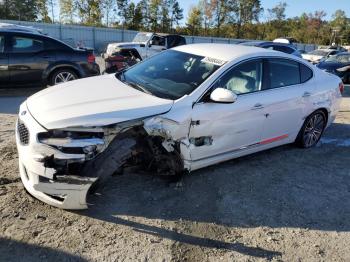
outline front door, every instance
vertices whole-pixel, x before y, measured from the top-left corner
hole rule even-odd
[[[157,36],[159,35],[154,35],[150,41],[150,45],[149,46],[147,49],[147,57],[150,57],[164,50],[166,50],[166,41],[165,37]]]
[[[213,102],[208,99],[210,92],[203,97],[200,102],[194,105],[192,115],[192,122],[189,135],[191,160],[195,161],[227,153],[242,151],[253,146],[260,141],[264,122],[266,118],[264,112],[261,102],[262,97],[260,92],[262,85],[263,61],[259,59],[245,62],[235,66],[223,75],[214,85],[211,90],[220,87],[228,89],[237,94],[238,98],[234,103],[228,104],[217,103]]]

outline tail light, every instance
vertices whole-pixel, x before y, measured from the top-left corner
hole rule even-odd
[[[339,90],[342,95],[344,91],[344,85],[341,81],[341,83],[339,83]]]
[[[95,55],[93,54],[88,54],[88,55],[87,59],[88,63],[94,63],[95,61]]]

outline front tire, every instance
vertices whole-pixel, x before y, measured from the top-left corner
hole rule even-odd
[[[50,78],[49,83],[51,86],[59,84],[78,79],[78,78],[77,74],[73,71],[69,69],[59,69],[52,74]]]
[[[316,145],[319,141],[325,129],[327,123],[326,121],[326,117],[323,111],[319,110],[317,110],[312,114],[308,117],[306,119],[300,131],[296,140],[296,144],[300,147],[305,148],[310,148]]]

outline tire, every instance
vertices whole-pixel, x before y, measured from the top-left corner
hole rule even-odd
[[[49,83],[51,86],[71,81],[78,79],[78,77],[76,73],[72,70],[68,69],[58,69],[52,74],[49,80]]]
[[[327,119],[323,111],[319,110],[317,110],[305,119],[305,121],[297,137],[296,141],[295,141],[298,146],[302,148],[310,148],[315,146],[319,141],[325,129],[327,123]]]

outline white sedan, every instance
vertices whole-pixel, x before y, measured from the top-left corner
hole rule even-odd
[[[16,130],[20,175],[26,190],[35,197],[51,205],[66,209],[87,209],[86,195],[89,189],[97,180],[104,181],[111,175],[128,167],[135,167],[162,175],[174,175],[184,172],[188,172],[231,159],[292,142],[306,149],[316,145],[325,129],[333,122],[339,109],[343,85],[338,77],[324,72],[299,58],[279,52],[253,47],[216,44],[183,45],[163,52],[116,75],[107,75],[74,81],[48,88],[30,97],[21,105]]]

